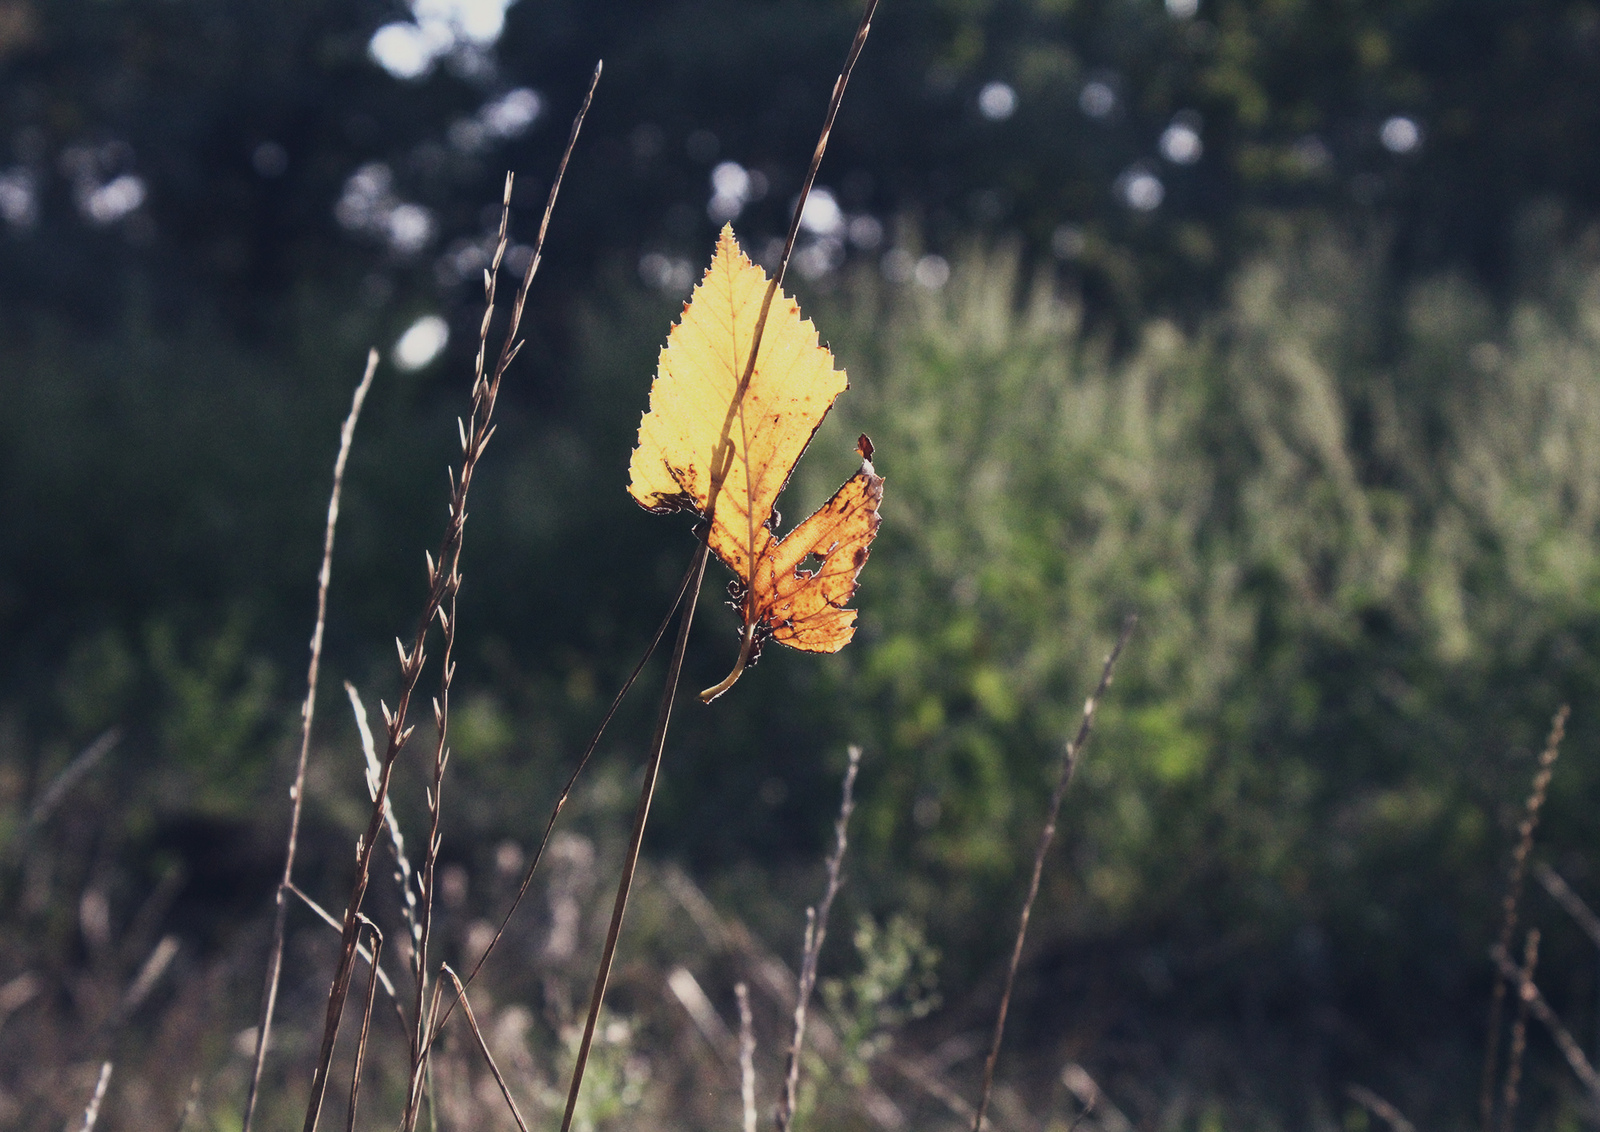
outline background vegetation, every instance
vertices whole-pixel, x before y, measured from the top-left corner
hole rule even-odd
[[[1592,896],[1600,621],[1599,5],[1458,0],[909,0],[884,5],[821,176],[833,202],[810,221],[793,286],[852,377],[784,506],[802,515],[849,471],[856,432],[872,435],[888,488],[856,645],[832,659],[772,653],[714,708],[685,710],[669,753],[616,1037],[597,1077],[598,1126],[732,1126],[735,1094],[689,1088],[719,1062],[663,1052],[695,1034],[660,986],[686,964],[730,1020],[734,971],[759,960],[707,926],[708,906],[792,963],[849,741],[866,748],[850,878],[824,965],[845,1053],[817,1080],[815,1127],[870,1119],[859,1081],[889,1079],[881,1031],[970,1093],[1054,759],[1124,611],[1141,616],[1047,873],[1005,1062],[1015,1127],[1065,1127],[1074,1108],[1061,1068],[1081,1063],[1139,1128],[1359,1126],[1346,1083],[1369,1085],[1425,1126],[1465,1125],[1474,1110],[1493,927],[1511,829],[1552,710],[1575,708],[1539,852]],[[338,905],[364,794],[340,679],[375,701],[395,684],[389,638],[410,628],[476,340],[478,277],[504,168],[518,169],[521,237],[596,57],[607,70],[563,196],[469,527],[445,857],[457,872],[446,946],[469,954],[595,719],[659,618],[691,546],[686,525],[649,519],[624,497],[626,462],[658,349],[724,218],[759,252],[781,231],[857,6],[830,0],[581,4],[436,5],[0,0],[0,840],[0,1123],[47,1128],[81,1110],[102,1056],[119,1059],[107,1127],[171,1123],[198,1077],[201,1121],[234,1127],[282,833],[329,463],[364,351],[437,314],[454,333],[436,358],[382,369],[354,446],[337,557],[302,885]],[[558,1086],[563,1034],[597,942],[592,937],[649,720],[648,696],[621,717],[487,1010],[534,1094]],[[1600,979],[1589,943],[1535,893],[1528,914],[1548,930],[1540,983],[1586,1046],[1596,1041]],[[290,1126],[333,942],[305,915],[272,1083]],[[1541,1035],[1533,1040],[1526,1120],[1564,1128],[1587,1111]],[[685,679],[713,683],[736,651],[732,620],[706,610]],[[121,740],[56,808],[38,805],[68,760],[112,726]],[[390,24],[439,50],[412,78],[373,36]],[[400,819],[421,832],[420,767],[408,768]],[[894,1099],[913,1122],[943,1111],[914,1091]],[[165,937],[177,945],[141,994],[138,976]]]

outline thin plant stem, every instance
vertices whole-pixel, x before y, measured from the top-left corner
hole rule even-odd
[[[754,1055],[756,1046],[748,985],[741,980],[734,986],[740,1020],[739,1039],[739,1063],[740,1067],[743,1132],[756,1132],[757,1116],[755,1089]]]
[[[360,918],[371,939],[372,958],[362,1019],[352,1073],[347,1114],[347,1132],[355,1132],[360,1087],[377,989],[380,982],[380,961],[383,948],[383,935],[375,923],[364,915]]]
[[[1137,622],[1137,615],[1130,614],[1124,621],[1119,637],[1106,659],[1095,692],[1086,700],[1077,733],[1063,750],[1056,784],[1051,796],[1046,819],[1036,850],[1028,891],[1020,914],[1018,927],[997,1014],[990,1050],[985,1063],[980,1096],[972,1124],[973,1132],[981,1132],[993,1090],[994,1074],[1003,1038],[1007,1016],[1033,906],[1039,890],[1045,859],[1055,834],[1060,807],[1091,734],[1096,709],[1110,688],[1116,663],[1129,640]]]
[[[1593,945],[1600,949],[1600,919],[1558,873],[1545,862],[1537,862],[1533,868],[1534,876],[1551,897],[1562,907],[1584,932]]]
[[[1509,953],[1519,918],[1519,906],[1534,835],[1570,712],[1569,705],[1562,705],[1554,715],[1545,746],[1539,758],[1509,870],[1507,889],[1502,904],[1502,923],[1497,945],[1502,951]],[[1505,980],[1496,978],[1492,990],[1486,1030],[1485,1054],[1480,1090],[1480,1119],[1483,1132],[1493,1132],[1500,1033],[1504,1014]]]
[[[538,846],[524,874],[517,893],[504,914],[488,946],[478,958],[464,980],[464,985],[469,988],[505,932],[513,915],[528,892],[537,869],[548,846],[554,826],[570,796],[578,778],[589,762],[614,715],[660,644],[672,622],[695,575],[696,563],[691,562],[665,615],[651,641],[610,704],[559,795],[545,826]],[[454,1000],[446,1004],[436,1027],[429,1035],[429,1046],[454,1010]]]
[[[1600,950],[1600,920],[1583,900],[1551,866],[1540,861],[1534,867],[1534,875],[1549,894],[1581,928],[1595,947]],[[1597,1027],[1596,1044],[1596,1057],[1600,1057],[1600,1027]],[[1600,985],[1596,985],[1596,994],[1600,998]],[[1595,1015],[1600,1019],[1600,1008]]]
[[[384,818],[390,841],[396,860],[395,880],[401,896],[401,910],[414,948],[420,936],[420,912],[412,867],[406,851],[405,841],[390,800],[386,798]],[[351,705],[366,763],[369,798],[375,796],[380,767],[364,703],[354,685],[346,680],[344,686]]]
[[[848,824],[855,806],[853,792],[862,753],[860,746],[850,745],[849,764],[843,781],[841,805],[835,824],[835,845],[825,864],[827,882],[822,900],[816,908],[808,908],[802,959],[798,980],[791,1041],[787,1054],[783,1088],[775,1115],[775,1122],[778,1132],[787,1132],[795,1111],[809,1003],[815,988],[819,958],[825,941],[832,904],[842,884],[842,863],[847,847]]]
[[[333,1051],[353,971],[359,932],[358,919],[370,880],[372,857],[384,823],[384,809],[395,764],[413,729],[407,724],[410,701],[424,667],[426,639],[447,598],[460,586],[459,564],[473,473],[494,432],[493,415],[503,376],[523,344],[518,333],[528,291],[541,259],[543,243],[565,171],[601,73],[598,65],[591,86],[578,112],[549,193],[539,233],[512,308],[500,354],[492,371],[485,370],[486,342],[481,342],[469,413],[470,431],[463,427],[463,455],[459,475],[452,474],[448,524],[436,560],[430,560],[429,589],[410,649],[397,642],[401,664],[401,690],[394,711],[384,708],[387,727],[386,748],[366,832],[357,843],[357,869],[343,922],[341,950],[329,994],[322,1037],[302,1132],[315,1132],[327,1087]],[[502,236],[486,278],[486,289],[493,295],[495,275],[505,250],[512,181],[508,173],[502,207]],[[492,316],[492,302],[485,314],[486,323]],[[408,1117],[416,1106],[408,1101]]]
[[[19,835],[19,841],[23,841],[47,821],[77,783],[117,746],[122,737],[122,729],[113,727],[107,730],[94,739],[58,774],[41,794],[29,813],[28,818]]]
[[[1529,1013],[1547,1029],[1577,1078],[1590,1095],[1592,1100],[1600,1101],[1600,1076],[1573,1037],[1549,1005],[1532,979],[1522,980],[1522,970],[1514,963],[1506,949],[1496,944],[1490,948],[1490,956],[1502,979],[1517,987],[1520,998],[1527,1003]]]
[[[283,874],[275,896],[276,908],[251,1077],[243,1125],[244,1132],[250,1132],[258,1099],[280,983],[287,925],[288,895],[287,886],[291,884],[296,857],[326,618],[334,544],[344,477],[357,423],[377,369],[379,354],[374,348],[368,354],[363,376],[353,395],[350,410],[341,428],[326,519],[322,557],[318,575],[317,610],[310,646],[306,694],[302,708],[302,725],[295,777],[291,790],[291,812]]]
[[[462,1007],[463,1012],[480,1050],[521,1132],[528,1132],[528,1127],[504,1078],[495,1061],[474,1014],[464,985],[448,964],[441,964],[441,972],[449,977],[457,992],[456,996]]]
[[[708,558],[718,499],[735,455],[731,431],[755,371],[765,324],[774,298],[784,278],[804,210],[853,66],[865,41],[878,0],[869,0],[843,69],[837,79],[813,159],[795,205],[782,257],[769,285],[753,329],[750,354],[727,411],[718,444],[711,454],[712,474],[700,542],[690,568],[692,580],[664,690],[628,849],[574,1067],[561,1132],[570,1129],[612,964],[661,761],[683,659]],[[709,702],[737,678],[738,669],[711,694],[701,693],[702,702]],[[750,642],[748,638],[741,648],[741,666],[747,660]]]
[[[454,650],[457,621],[457,592],[453,587],[448,617],[441,613],[445,641],[440,676],[440,690],[433,703],[437,737],[433,762],[432,786],[426,793],[430,822],[420,879],[420,917],[416,928],[414,957],[415,989],[415,1025],[412,1041],[412,1080],[419,1085],[429,1053],[427,1046],[428,1031],[422,1010],[427,990],[427,966],[433,916],[434,879],[441,839],[442,787],[450,752],[447,743],[450,690],[455,670]],[[414,1128],[418,1113],[414,1103],[403,1122],[407,1130]],[[414,1083],[411,1097],[419,1094]]]
[[[336,931],[341,929],[340,921],[291,881],[287,891],[300,900],[321,920]],[[387,995],[398,1002],[398,995],[395,985],[385,971],[374,962],[375,956],[369,947],[358,944],[357,955],[376,968],[380,984]]]
[[[1526,1046],[1526,1037],[1529,1003],[1527,996],[1519,993],[1517,1014],[1513,1025],[1509,1050],[1507,1070],[1503,1088],[1500,1127],[1502,1132],[1512,1132],[1519,1098],[1519,1089]],[[1532,929],[1527,934],[1522,966],[1518,974],[1519,987],[1531,986],[1537,966],[1540,935],[1538,929]]]
[[[1355,1084],[1348,1084],[1345,1090],[1348,1097],[1389,1125],[1393,1132],[1416,1132],[1414,1124],[1394,1105],[1366,1087]]]
[[[80,1132],[93,1132],[98,1120],[102,1104],[108,1088],[113,1069],[113,1062],[109,1060],[102,1063],[95,1087],[85,1109]]]
[[[609,977],[663,755],[665,740],[708,556],[710,523],[696,552],[692,579],[667,675],[629,844],[597,973],[583,1033],[577,1053],[561,1128],[563,1132],[570,1130],[594,1033]]]
[[[754,328],[750,355],[726,414],[718,446],[712,457],[712,468],[731,466],[732,430],[735,420],[739,418],[744,396],[752,380],[770,307],[783,282],[800,227],[805,205],[821,164],[846,87],[868,36],[878,0],[868,0],[845,61],[834,86],[822,129],[792,215],[779,265],[767,288]],[[746,592],[741,647],[734,668],[724,680],[698,694],[703,703],[709,703],[725,692],[737,681],[753,654],[755,626],[750,616],[751,592]],[[752,479],[746,475],[746,511],[751,523],[755,522]],[[714,477],[711,492],[713,499],[720,485],[719,477]],[[748,445],[744,457],[748,459]]]

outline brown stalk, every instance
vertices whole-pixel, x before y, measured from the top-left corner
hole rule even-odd
[[[461,1004],[466,1018],[480,1050],[521,1132],[528,1132],[528,1127],[501,1072],[498,1068],[473,1012],[465,987],[448,964],[441,964],[441,971],[450,978],[457,992],[457,999]]]
[[[1593,945],[1600,949],[1600,919],[1556,871],[1546,863],[1540,862],[1533,867],[1534,875],[1550,896],[1564,909],[1586,934]]]
[[[434,752],[432,785],[425,795],[431,819],[419,882],[420,896],[420,914],[414,936],[415,1025],[412,1037],[412,1086],[408,1095],[411,1103],[403,1124],[408,1131],[414,1128],[429,1051],[427,1039],[429,1035],[423,1011],[427,988],[427,961],[433,917],[434,880],[438,853],[441,844],[442,790],[444,775],[450,753],[447,744],[450,689],[455,670],[453,655],[457,622],[457,587],[452,589],[449,616],[439,616],[444,629],[444,654],[440,672],[440,690],[433,703],[437,738]]]
[[[708,558],[717,500],[735,455],[730,433],[754,372],[770,306],[784,279],[809,193],[814,183],[849,76],[864,44],[878,0],[869,0],[844,66],[837,79],[819,140],[794,209],[782,257],[769,286],[754,327],[750,354],[725,418],[719,445],[712,453],[712,476],[700,541],[690,567],[691,580],[672,660],[666,680],[627,853],[575,1063],[561,1132],[569,1132],[612,964],[664,750],[664,745],[685,651]],[[719,694],[737,678],[738,669],[714,691]],[[741,667],[748,658],[749,639],[741,648]],[[716,696],[702,693],[703,703]]]
[[[1518,922],[1520,899],[1524,885],[1527,862],[1532,848],[1533,838],[1570,712],[1569,705],[1562,705],[1554,715],[1546,744],[1539,758],[1509,871],[1507,890],[1502,902],[1502,926],[1496,946],[1508,955]],[[1483,1132],[1493,1132],[1500,1033],[1504,1011],[1505,981],[1496,978],[1493,985],[1487,1024],[1485,1056],[1480,1091],[1480,1118]]]
[[[288,908],[287,897],[295,863],[326,618],[332,558],[344,476],[357,422],[374,378],[379,357],[377,350],[369,350],[364,374],[353,395],[350,411],[342,425],[327,513],[322,557],[318,577],[317,610],[310,646],[306,694],[302,709],[302,727],[295,778],[291,790],[291,815],[282,877],[275,896],[276,910],[243,1129],[250,1132],[256,1108],[281,977]]]
[[[350,984],[359,933],[358,919],[370,880],[372,857],[384,824],[384,810],[395,762],[413,730],[407,723],[410,702],[423,669],[427,636],[446,602],[460,586],[459,566],[468,498],[474,471],[493,433],[493,413],[503,376],[523,343],[517,336],[529,288],[540,261],[545,235],[565,171],[600,74],[599,66],[575,121],[548,197],[537,240],[513,304],[502,348],[492,371],[485,371],[485,350],[481,342],[473,388],[460,472],[451,476],[452,490],[447,527],[436,559],[430,559],[429,589],[409,650],[400,644],[401,690],[394,711],[385,710],[387,729],[386,746],[367,830],[358,843],[356,873],[343,922],[341,951],[330,990],[322,1040],[303,1127],[304,1132],[315,1132],[328,1082],[332,1054]],[[491,318],[495,277],[505,250],[512,180],[508,174],[503,203],[501,240],[485,282],[491,301],[484,320]],[[408,1117],[416,1105],[408,1102]]]
[[[614,715],[659,645],[679,608],[695,573],[695,566],[693,562],[686,572],[663,620],[650,643],[611,703],[565,784],[549,816],[538,846],[525,872],[517,893],[509,906],[488,946],[478,958],[463,983],[469,988],[509,926],[510,920],[529,890],[537,868],[548,845],[554,825],[568,800],[578,778],[590,760]],[[430,1047],[455,1008],[453,999],[445,1005],[443,1014],[430,1032],[425,1048]]]
[[[693,575],[667,675],[629,844],[595,981],[584,1030],[577,1053],[561,1128],[563,1132],[569,1132],[576,1108],[582,1080],[610,973],[661,763],[666,735],[707,560],[709,524],[696,552],[693,563]]]
[[[1036,851],[1029,887],[1021,912],[1013,949],[1009,962],[989,1053],[985,1063],[980,1097],[972,1123],[973,1132],[981,1132],[993,1089],[994,1074],[1003,1038],[1005,1025],[1033,905],[1039,890],[1045,858],[1054,837],[1060,807],[1091,734],[1095,711],[1111,685],[1116,662],[1129,640],[1137,622],[1137,615],[1130,614],[1125,619],[1117,641],[1106,659],[1095,692],[1086,700],[1077,734],[1063,749],[1058,775]]]
[[[1525,1002],[1532,1016],[1546,1027],[1574,1073],[1593,1099],[1600,1100],[1600,1077],[1576,1041],[1551,1008],[1531,978],[1524,980],[1522,971],[1511,959],[1507,950],[1495,943],[1490,950],[1490,955],[1502,979],[1518,988],[1519,997]]]
[[[740,1067],[743,1132],[756,1132],[757,1116],[755,1089],[754,1055],[756,1046],[748,985],[742,981],[734,985],[740,1020],[739,1039],[739,1063]]]
[[[335,931],[341,930],[341,922],[295,884],[291,882],[288,886],[288,892],[300,900],[320,919]],[[357,952],[358,956],[376,969],[379,981],[386,994],[398,1004],[398,995],[394,984],[388,975],[375,961],[376,957],[370,948],[358,943]]]
[[[793,1030],[786,1060],[785,1079],[775,1115],[777,1132],[787,1132],[794,1114],[807,1021],[808,1006],[815,987],[819,957],[825,941],[831,906],[842,884],[842,863],[847,847],[848,823],[855,805],[853,791],[859,768],[861,748],[852,744],[849,748],[849,764],[843,781],[841,807],[835,824],[835,847],[825,863],[827,882],[822,900],[816,908],[808,908],[801,969],[798,978]]]
[[[370,1031],[370,1026],[376,994],[380,981],[381,971],[379,965],[383,947],[383,934],[369,918],[362,914],[361,921],[369,934],[372,957],[361,1026],[352,1074],[347,1114],[347,1132],[355,1131],[360,1086]]]
[[[1349,1083],[1345,1088],[1346,1095],[1383,1121],[1395,1132],[1416,1132],[1415,1126],[1391,1103],[1364,1086]]]
[[[384,811],[385,824],[396,863],[395,881],[401,895],[401,910],[414,948],[421,936],[420,911],[412,866],[406,853],[405,842],[390,800],[386,799]],[[365,707],[358,691],[350,681],[345,681],[344,686],[351,705],[366,763],[369,797],[375,795],[380,766]]]
[[[1519,993],[1517,1014],[1513,1025],[1507,1070],[1503,1088],[1500,1128],[1502,1132],[1513,1132],[1523,1063],[1526,1048],[1526,1036],[1529,1002],[1526,995]],[[1540,935],[1538,929],[1532,929],[1527,934],[1522,966],[1518,976],[1519,987],[1531,986],[1537,964]]]

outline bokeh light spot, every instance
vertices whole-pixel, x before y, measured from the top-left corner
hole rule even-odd
[[[1115,110],[1117,101],[1116,94],[1109,84],[1100,80],[1092,80],[1084,85],[1080,93],[1079,102],[1080,109],[1088,116],[1095,119],[1104,119]]]
[[[1422,139],[1420,126],[1414,119],[1400,115],[1389,117],[1380,128],[1380,140],[1384,148],[1395,154],[1407,154],[1418,148]]]
[[[450,330],[445,320],[435,313],[419,317],[400,337],[394,346],[394,362],[401,370],[416,371],[426,366],[436,359],[448,343]]]
[[[979,110],[983,117],[991,121],[1002,121],[1011,117],[1016,110],[1017,98],[1015,91],[1009,84],[999,81],[993,81],[983,86],[979,93],[977,102]]]

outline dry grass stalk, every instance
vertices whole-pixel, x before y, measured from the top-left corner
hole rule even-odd
[[[1095,711],[1111,685],[1115,666],[1137,623],[1137,616],[1131,614],[1125,619],[1116,643],[1106,659],[1095,692],[1086,700],[1077,734],[1063,750],[1056,784],[1051,796],[1046,819],[1036,851],[1028,892],[1023,905],[998,1011],[990,1050],[985,1063],[981,1092],[972,1123],[973,1132],[981,1132],[993,1089],[994,1074],[1003,1038],[1008,1011],[1033,905],[1039,890],[1045,858],[1054,837],[1059,810],[1091,733]]]
[[[1521,970],[1512,960],[1507,950],[1496,943],[1490,950],[1490,955],[1502,979],[1518,988],[1518,992],[1533,1017],[1546,1027],[1574,1073],[1594,1101],[1600,1102],[1600,1077],[1576,1041],[1548,1004],[1532,979],[1523,980]]]
[[[1526,1047],[1526,1035],[1529,1003],[1527,994],[1519,994],[1518,1011],[1513,1025],[1507,1070],[1503,1088],[1500,1125],[1501,1132],[1512,1132],[1519,1095],[1519,1089]],[[1523,962],[1519,975],[1519,987],[1531,986],[1537,966],[1540,933],[1536,928],[1527,933]]]
[[[416,987],[411,1079],[402,1127],[414,1129],[419,1114],[435,1029],[422,1011],[427,991],[427,954],[430,941],[435,869],[441,838],[443,776],[449,759],[448,736],[449,693],[455,670],[454,651],[461,543],[458,527],[465,522],[465,496],[475,464],[493,434],[492,414],[503,375],[522,344],[517,335],[531,282],[540,264],[549,222],[570,158],[603,68],[598,63],[585,98],[575,118],[551,187],[532,254],[513,303],[502,349],[491,375],[486,371],[488,333],[495,306],[498,271],[508,245],[511,182],[508,178],[497,245],[490,268],[485,271],[486,304],[476,359],[473,403],[469,416],[471,426],[461,428],[463,463],[457,490],[460,502],[452,501],[452,524],[457,532],[453,548],[442,548],[438,561],[428,560],[435,590],[442,576],[447,588],[431,612],[441,623],[445,643],[439,693],[432,703],[436,730],[432,785],[426,796],[431,820],[420,879],[420,916],[415,933],[414,964]],[[443,597],[447,591],[450,608],[447,614],[443,607]]]
[[[631,834],[585,1022],[572,1074],[561,1132],[569,1132],[574,1115],[585,1069],[605,992],[642,844],[642,839],[660,769],[666,735],[706,564],[707,541],[703,538],[695,556],[690,585],[670,663]]]
[[[401,896],[401,908],[414,950],[420,939],[421,931],[420,912],[413,871],[405,846],[405,841],[390,800],[386,798],[384,802],[384,819],[396,861],[395,881]],[[376,800],[377,789],[380,767],[366,710],[357,689],[347,680],[344,686],[351,704],[366,763],[366,778],[370,800]]]
[[[1539,758],[1509,871],[1507,891],[1503,899],[1501,931],[1496,945],[1500,951],[1508,953],[1517,927],[1520,900],[1533,839],[1570,713],[1569,705],[1562,705],[1554,715],[1546,744]],[[1499,1041],[1504,1009],[1505,980],[1496,979],[1493,986],[1487,1026],[1485,1056],[1480,1087],[1480,1118],[1483,1132],[1492,1132],[1494,1127],[1495,1087],[1498,1071]]]
[[[1596,947],[1600,949],[1600,919],[1556,871],[1546,863],[1540,862],[1534,865],[1534,875],[1547,892],[1573,919]]]
[[[276,909],[250,1086],[243,1127],[248,1132],[252,1125],[274,1017],[282,967],[287,915],[287,897],[295,863],[325,626],[332,558],[344,477],[357,422],[374,378],[379,358],[377,351],[369,349],[364,374],[353,395],[350,411],[342,424],[326,518],[323,552],[318,575],[317,610],[310,646],[306,696],[302,706],[301,738],[295,776],[291,791],[291,812],[282,878],[275,897]]]
[[[1347,1096],[1383,1121],[1395,1132],[1416,1132],[1415,1126],[1391,1103],[1364,1086],[1349,1083],[1345,1090]]]
[[[361,920],[371,939],[371,955],[368,984],[357,1048],[352,1072],[347,1113],[347,1132],[355,1132],[360,1087],[369,1037],[371,1021],[376,994],[380,979],[380,964],[383,945],[383,934],[376,924],[363,914]]]
[[[336,931],[341,930],[341,922],[295,884],[291,883],[288,887],[288,891],[297,898],[321,920]],[[370,948],[358,943],[357,952],[358,956],[376,969],[380,984],[387,994],[398,1003],[398,994],[394,983],[384,970],[375,961],[376,957]],[[404,1020],[402,1015],[402,1029],[404,1029]]]
[[[842,863],[847,847],[848,823],[855,806],[853,792],[862,753],[860,746],[850,745],[849,764],[843,781],[841,807],[835,824],[835,847],[826,862],[827,882],[822,900],[816,908],[808,908],[801,969],[798,977],[793,1031],[786,1059],[785,1076],[774,1122],[779,1132],[787,1132],[794,1115],[807,1022],[808,1006],[815,987],[819,957],[825,941],[831,907],[842,884]]]
[[[561,1132],[570,1130],[610,972],[659,772],[687,643],[708,558],[717,498],[735,454],[730,435],[739,407],[753,375],[770,306],[783,281],[799,231],[805,205],[819,169],[845,89],[869,33],[878,0],[868,0],[859,26],[834,88],[816,148],[793,211],[783,252],[754,324],[750,355],[724,420],[719,444],[712,454],[713,474],[701,537],[689,569],[690,583],[653,735],[633,828],[573,1070]],[[700,694],[706,703],[734,680],[748,658],[748,636],[737,668],[723,684]]]
[[[740,1067],[743,1132],[756,1132],[757,1116],[755,1089],[754,1055],[756,1046],[753,1029],[753,1017],[750,1005],[749,988],[743,980],[734,986],[740,1020],[739,1041],[739,1063]]]
[[[24,844],[30,835],[46,822],[74,786],[94,768],[120,742],[122,735],[121,728],[112,728],[105,731],[84,748],[55,778],[41,794],[30,811],[27,821],[18,835],[17,845]]]
[[[482,1033],[471,1006],[465,987],[448,964],[441,964],[441,970],[451,981],[457,991],[457,998],[480,1050],[521,1132],[528,1132],[528,1127]]]
[[[613,717],[658,647],[678,610],[696,572],[692,565],[684,576],[664,618],[647,648],[612,701],[561,791],[548,818],[539,843],[524,873],[518,889],[489,942],[465,978],[464,985],[469,988],[505,933],[513,916],[528,892],[544,853],[549,845],[554,826],[569,798],[578,778],[586,767]],[[446,1005],[427,1042],[430,1046],[454,1009],[454,1000]]]
[[[670,864],[660,869],[663,885],[701,932],[712,952],[737,957],[749,970],[755,986],[779,1009],[792,1013],[796,999],[797,976],[784,961],[763,947],[739,919],[725,918],[682,870]],[[890,1050],[873,1061],[897,1073],[933,1098],[950,1105],[951,1094],[936,1077],[941,1070],[924,1069],[920,1063],[909,1061]],[[896,1105],[869,1077],[856,1087],[862,1114],[878,1126],[892,1132],[903,1124],[889,1115]],[[807,1031],[811,1044],[824,1060],[839,1056],[842,1042],[823,1016],[809,1019]],[[953,1111],[969,1122],[972,1109],[965,1102],[953,1097]]]
[[[81,1132],[93,1132],[98,1120],[102,1104],[108,1088],[113,1069],[113,1063],[109,1059],[101,1065],[96,1085],[84,1111]]]
[[[349,991],[360,935],[359,917],[370,881],[372,857],[384,825],[384,810],[395,762],[413,730],[407,721],[410,703],[424,666],[427,635],[460,585],[459,569],[469,493],[475,469],[494,432],[493,413],[504,374],[523,344],[517,336],[529,288],[540,261],[544,239],[565,170],[594,90],[593,83],[578,113],[549,194],[537,240],[513,304],[502,348],[492,370],[486,369],[486,348],[480,346],[459,473],[452,472],[448,523],[436,558],[429,558],[429,590],[409,649],[398,643],[401,665],[401,689],[394,711],[383,706],[387,728],[386,745],[367,830],[358,842],[356,874],[344,914],[341,949],[329,995],[322,1037],[303,1126],[304,1132],[315,1132],[328,1083],[333,1048]],[[405,1128],[413,1127],[426,1066],[425,1047],[419,1042],[413,1050],[412,1084],[407,1100]],[[503,201],[501,239],[485,281],[491,302],[484,321],[492,317],[494,280],[505,251],[512,179],[508,174]]]

